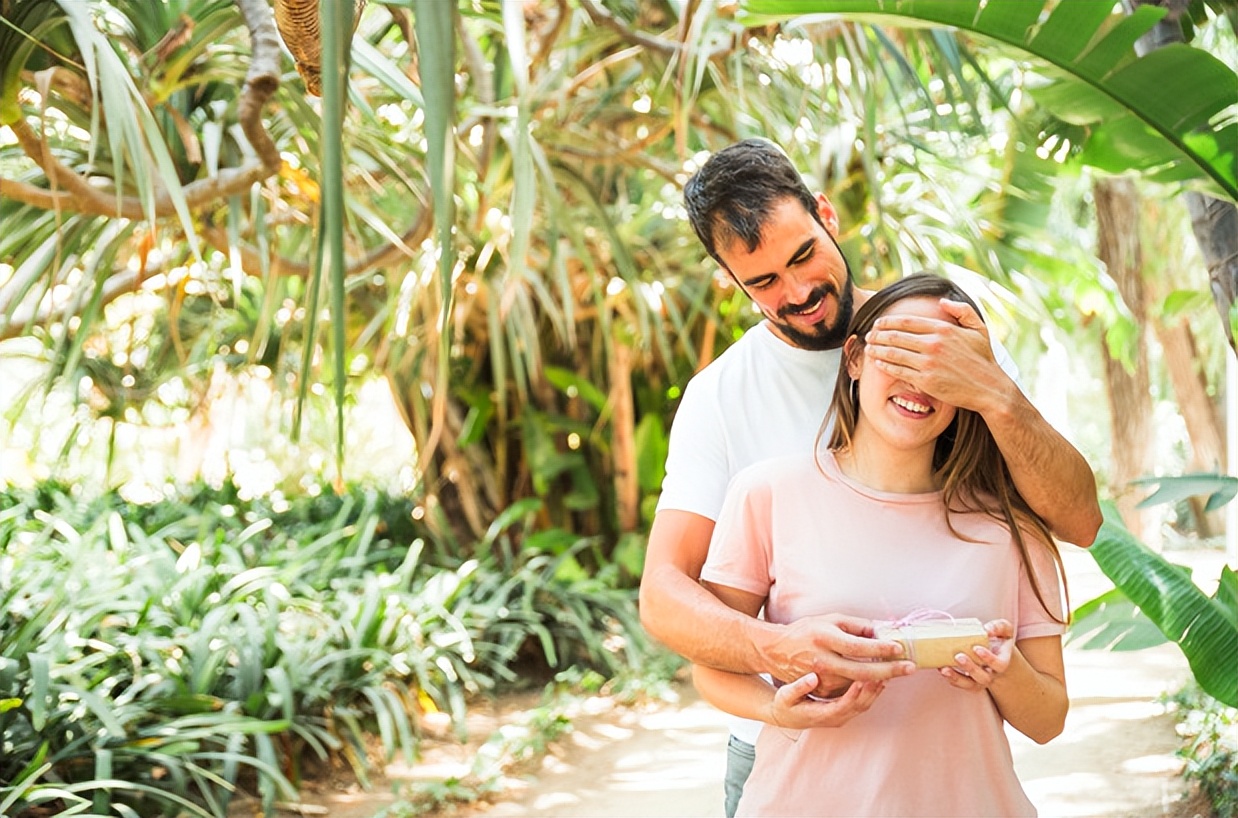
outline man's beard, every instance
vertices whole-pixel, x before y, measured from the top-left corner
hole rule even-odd
[[[783,335],[797,347],[809,350],[827,350],[841,347],[846,337],[853,312],[853,290],[849,272],[841,293],[836,293],[835,288],[832,284],[823,284],[814,290],[802,304],[785,306],[778,311],[778,318],[769,318]],[[837,306],[832,324],[825,319],[816,324],[807,332],[782,319],[796,311],[815,303],[831,294],[837,294]]]

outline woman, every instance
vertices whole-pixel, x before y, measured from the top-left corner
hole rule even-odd
[[[981,417],[918,392],[864,359],[865,336],[882,314],[907,314],[948,319],[940,299],[972,302],[958,287],[940,276],[921,274],[900,280],[870,297],[852,321],[827,422],[834,421],[826,449],[760,463],[735,476],[717,524],[701,580],[735,609],[783,623],[830,610],[888,622],[925,609],[985,621],[990,645],[957,655],[955,667],[923,671],[876,685],[855,683],[832,704],[813,700],[813,674],[777,690],[760,678],[695,667],[693,677],[704,697],[726,711],[767,722],[737,814],[762,816],[1035,815],[1015,776],[1003,721],[1042,744],[1060,733],[1068,706],[1060,640],[1064,627],[1059,580],[1060,558],[1045,527],[1022,500]]]

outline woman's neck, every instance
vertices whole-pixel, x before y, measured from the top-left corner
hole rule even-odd
[[[917,494],[933,492],[941,488],[933,472],[932,464],[934,445],[911,450],[895,449],[870,436],[857,434],[849,447],[835,451],[835,458],[843,474],[864,486],[882,492],[902,494]]]

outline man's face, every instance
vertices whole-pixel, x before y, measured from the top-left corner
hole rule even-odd
[[[751,254],[739,239],[717,249],[718,255],[740,285],[770,322],[776,334],[789,344],[805,349],[820,350],[837,348],[842,344],[852,313],[852,288],[847,263],[830,234],[797,200],[788,197],[774,207],[763,229],[760,244]],[[836,217],[822,197],[820,210],[826,223],[833,224]]]

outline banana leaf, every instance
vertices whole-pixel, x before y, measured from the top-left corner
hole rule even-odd
[[[1134,651],[1157,646],[1168,641],[1164,635],[1120,589],[1115,588],[1079,606],[1074,612],[1068,632],[1068,644],[1086,650]]]
[[[1142,478],[1131,481],[1135,485],[1153,485],[1157,487],[1151,494],[1141,500],[1138,505],[1141,508],[1160,504],[1173,503],[1199,495],[1208,495],[1204,511],[1211,512],[1230,502],[1238,493],[1238,478],[1228,475],[1213,473],[1196,473],[1177,476],[1162,476]]]
[[[1205,180],[1211,192],[1238,202],[1238,123],[1216,116],[1238,103],[1238,74],[1210,53],[1182,44],[1169,45],[1137,58],[1133,44],[1165,16],[1165,8],[1142,6],[1129,16],[1113,15],[1113,4],[1101,2],[999,2],[979,0],[742,0],[742,23],[755,25],[807,15],[827,14],[879,25],[951,27],[1012,46],[1041,61],[1049,84],[1031,91],[1037,102],[1062,120],[1087,128],[1081,160],[1111,173],[1137,169],[1148,177],[1163,181]]]
[[[1195,584],[1187,568],[1170,562],[1141,543],[1123,525],[1113,503],[1103,503],[1104,521],[1097,539],[1089,551],[1101,569],[1114,583],[1166,637],[1178,645],[1186,657],[1196,681],[1205,692],[1227,705],[1238,706],[1238,620],[1235,615],[1238,581],[1230,567],[1223,568],[1219,590],[1215,596],[1208,596]]]

